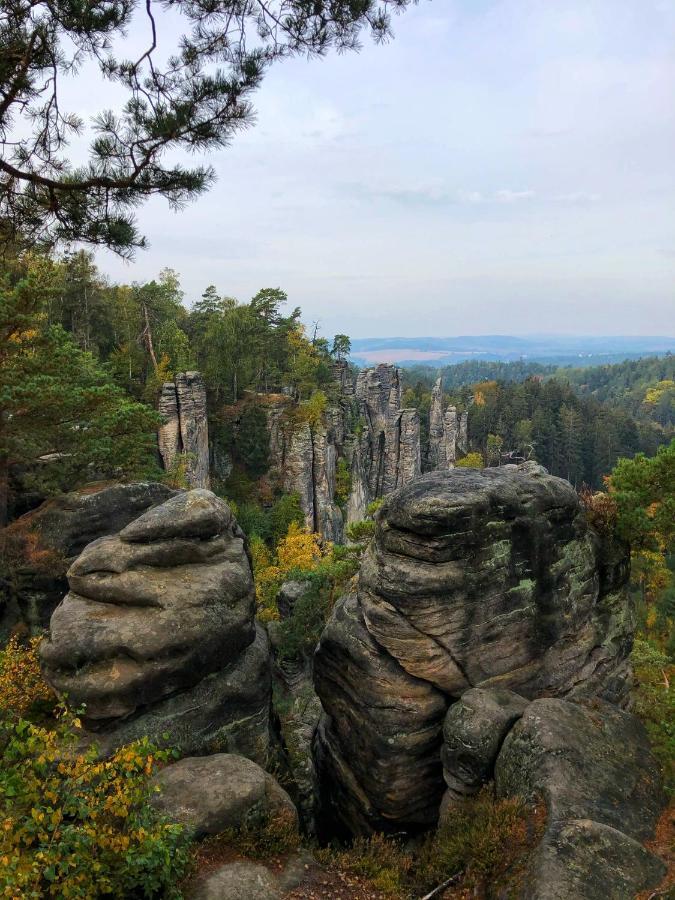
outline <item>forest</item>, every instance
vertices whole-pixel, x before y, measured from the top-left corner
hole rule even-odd
[[[0,280],[0,466],[3,514],[0,609],[26,582],[26,571],[38,572],[38,585],[63,562],[40,548],[38,536],[22,531],[22,515],[76,487],[149,479],[169,488],[186,487],[180,466],[163,472],[157,455],[158,401],[163,384],[181,371],[199,369],[206,383],[213,490],[227,501],[246,535],[254,579],[257,622],[271,635],[276,676],[274,707],[291,762],[299,755],[299,784],[307,762],[295,745],[311,702],[311,674],[315,649],[342,594],[351,589],[375,529],[382,498],[368,505],[363,519],[347,526],[344,544],[332,543],[307,527],[299,497],[269,480],[270,452],[266,402],[282,397],[294,429],[308,424],[311,433],[324,427],[332,405],[346,402],[334,377],[335,362],[347,365],[351,342],[346,334],[322,337],[318,325],[307,328],[281,288],[265,288],[243,303],[208,285],[198,298],[184,297],[178,274],[166,268],[147,284],[114,284],[99,272],[90,253],[80,251],[60,256],[24,252],[4,260]],[[588,520],[600,534],[613,533],[632,545],[632,592],[640,629],[632,660],[639,678],[633,698],[672,791],[672,705],[659,684],[673,672],[675,601],[673,570],[674,471],[673,410],[674,358],[664,357],[589,369],[551,369],[539,365],[466,363],[436,373],[427,369],[403,370],[402,406],[418,410],[424,471],[433,380],[439,373],[444,381],[443,403],[468,412],[468,450],[456,465],[477,468],[536,460],[577,487]],[[13,862],[5,883],[67,885],[73,896],[94,896],[103,877],[120,897],[142,888],[148,896],[180,896],[173,884],[208,862],[208,848],[188,841],[178,825],[161,824],[145,802],[148,775],[172,762],[171,753],[144,738],[118,750],[101,769],[94,756],[78,756],[60,765],[62,749],[75,739],[41,673],[38,655],[41,637],[14,633],[0,656],[0,740],[7,760],[0,784],[17,818],[0,840],[0,852]],[[480,794],[463,813],[453,812],[446,827],[430,833],[415,857],[406,854],[396,839],[377,835],[349,846],[315,850],[330,878],[347,876],[394,899],[413,897],[420,883],[431,890],[452,871],[463,888],[501,880],[527,855],[536,826],[524,807]],[[261,858],[297,850],[297,834],[257,827],[225,832],[226,851]],[[339,506],[349,493],[351,474],[342,456],[336,466],[336,501]],[[35,815],[51,822],[20,843]],[[301,686],[297,695],[280,686],[287,677]],[[69,820],[71,832],[61,831],[59,815]]]

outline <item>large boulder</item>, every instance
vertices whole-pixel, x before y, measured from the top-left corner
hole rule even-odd
[[[70,590],[51,618],[49,635],[40,648],[46,680],[74,706],[84,706],[84,727],[100,733],[100,742],[106,749],[145,734],[157,741],[165,733],[186,752],[205,752],[217,749],[238,749],[236,731],[246,746],[259,737],[261,758],[267,750],[270,683],[268,643],[264,631],[255,631],[253,579],[244,537],[227,504],[206,489],[180,493],[126,525],[118,534],[102,538],[88,545],[68,571]]]
[[[68,567],[89,543],[103,536],[116,533],[151,507],[163,503],[178,492],[160,483],[138,482],[128,484],[100,482],[54,497],[12,523],[6,531],[6,543],[12,570],[12,579],[7,591],[7,605],[5,615],[0,607],[0,636],[18,622],[23,622],[30,630],[46,628],[54,610],[68,589],[66,574]]]
[[[444,721],[443,728],[444,741],[441,753],[444,778],[448,788],[448,803],[453,799],[461,800],[476,793],[492,776],[496,759],[504,739],[513,725],[523,714],[529,702],[519,695],[505,689],[491,689],[472,688],[466,691],[459,700],[450,707]]]
[[[527,896],[539,900],[594,900],[598,897],[627,898],[661,881],[665,867],[641,845],[652,834],[664,801],[659,768],[651,753],[648,738],[641,723],[629,713],[601,701],[570,702],[560,699],[548,698],[532,701],[505,739],[495,766],[495,783],[498,796],[519,796],[527,800],[543,797],[547,810],[547,830],[534,858]]]
[[[297,812],[288,795],[272,776],[251,760],[234,754],[216,754],[210,756],[185,758],[162,769],[153,779],[154,792],[152,799],[153,806],[171,821],[180,823],[196,838],[219,834],[227,829],[258,826],[271,819],[282,818],[288,826],[298,828]]]
[[[626,552],[621,548],[612,551],[589,526],[573,486],[534,464],[482,470],[458,469],[424,475],[387,497],[378,515],[376,533],[363,561],[357,596],[338,603],[318,647],[315,662],[316,687],[327,716],[317,736],[316,750],[325,801],[350,831],[400,830],[434,822],[444,787],[439,758],[443,720],[448,707],[471,687],[508,689],[525,697],[598,695],[621,701],[627,693],[633,617],[624,587],[627,576]]]

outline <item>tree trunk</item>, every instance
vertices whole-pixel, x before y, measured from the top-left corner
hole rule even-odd
[[[148,312],[147,305],[143,303],[143,308],[145,324],[145,328],[143,334],[147,349],[153,365],[155,374],[158,374],[158,365],[154,350],[149,317]]]

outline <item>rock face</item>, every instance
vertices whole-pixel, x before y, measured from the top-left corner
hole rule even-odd
[[[177,373],[173,382],[168,382],[163,385],[159,402],[159,412],[165,421],[160,427],[158,434],[159,449],[165,470],[169,471],[180,454],[186,454],[186,481],[191,488],[210,488],[209,465],[209,448],[206,389],[202,376],[197,372]]]
[[[7,628],[22,620],[30,629],[47,627],[52,613],[68,589],[66,570],[87,544],[103,536],[117,532],[150,507],[164,502],[177,493],[160,483],[137,482],[129,484],[93,484],[47,501],[12,524],[8,530],[8,537],[16,546],[16,569],[6,615]],[[5,623],[0,609],[0,631]]]
[[[401,381],[399,369],[391,365],[383,364],[374,368],[361,371],[357,377],[355,394],[361,415],[365,421],[360,448],[361,458],[364,463],[363,472],[370,500],[382,497],[407,483],[420,473],[419,419],[416,410],[403,410],[401,403]]]
[[[105,750],[146,734],[159,743],[166,731],[171,744],[191,753],[230,749],[262,760],[268,747],[270,682],[268,641],[264,632],[255,628],[253,579],[243,536],[228,506],[207,490],[180,493],[137,518],[116,534],[90,543],[67,572],[71,590],[52,615],[49,637],[40,647],[46,679],[76,707],[85,704],[84,722]]]
[[[458,454],[462,455],[468,453],[468,411],[458,413],[455,406],[449,406],[444,411],[443,406],[443,395],[442,378],[438,377],[432,390],[429,420],[429,437],[426,460],[426,470],[444,470],[454,467]]]
[[[346,361],[335,362],[333,374],[339,399],[325,411],[323,424],[297,423],[288,414],[294,403],[287,397],[265,398],[270,444],[270,473],[273,481],[285,492],[298,494],[307,527],[330,540],[340,542],[343,537],[344,520],[351,522],[362,519],[369,503],[410,482],[421,472],[420,425],[417,410],[401,408],[401,383],[399,370],[389,364],[360,372],[355,386]],[[342,457],[350,473],[351,487],[342,511],[336,500],[336,467]]]
[[[620,701],[626,692],[633,623],[629,603],[623,588],[627,571],[623,554],[609,552],[588,525],[573,487],[533,464],[482,470],[461,469],[427,474],[387,498],[378,515],[376,533],[363,561],[357,595],[339,602],[320,642],[315,659],[315,683],[326,714],[316,740],[316,754],[325,803],[350,831],[397,830],[432,824],[436,819],[443,786],[440,758],[443,722],[448,706],[471,687],[509,689],[529,699],[544,695],[567,696],[599,695]],[[609,571],[603,577],[602,568],[610,558]]]
[[[232,754],[215,754],[207,757],[188,757],[163,769],[153,778],[153,786],[157,792],[152,795],[152,805],[171,821],[183,824],[195,839],[218,834],[226,829],[259,825],[270,818],[283,817],[290,827],[298,825],[297,812],[289,797],[272,776],[251,760]]]
[[[663,865],[640,844],[652,834],[662,806],[662,789],[659,772],[642,725],[634,716],[602,701],[570,702],[553,698],[533,700],[506,737],[495,767],[496,788],[499,796],[543,797],[548,811],[548,828],[533,863],[528,898],[593,900],[598,897],[625,898],[656,884],[664,874]]]
[[[280,396],[276,402],[268,401],[266,409],[270,444],[270,473],[273,481],[286,493],[297,493],[307,528],[321,534],[328,540],[340,542],[343,536],[343,519],[341,511],[335,500],[336,474],[336,465],[339,452],[336,431],[332,424],[310,426],[308,422],[295,422],[288,414],[293,404],[286,398]]]

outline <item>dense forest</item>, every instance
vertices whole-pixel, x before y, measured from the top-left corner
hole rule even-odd
[[[440,374],[448,402],[469,410],[469,435],[473,449],[481,452],[486,463],[535,458],[553,473],[569,479],[579,487],[582,483],[598,488],[618,459],[640,452],[652,455],[660,444],[669,442],[675,431],[675,357],[669,355],[660,359],[650,358],[607,366],[576,369],[555,367],[521,361],[514,363],[468,362],[435,371],[426,367],[403,370],[407,389],[405,402],[420,409],[423,424],[428,413],[433,382]]]
[[[31,255],[4,262],[0,314],[4,339],[0,372],[4,426],[0,440],[2,508],[19,512],[49,492],[109,474],[158,475],[154,434],[159,422],[155,409],[161,385],[176,372],[197,369],[203,373],[208,391],[210,429],[215,450],[228,456],[235,465],[222,492],[242,505],[258,501],[257,482],[266,472],[265,421],[256,399],[259,393],[282,392],[296,400],[304,415],[320,417],[334,390],[330,364],[349,355],[349,337],[338,334],[329,341],[317,332],[307,335],[298,307],[287,310],[287,295],[279,288],[263,288],[249,302],[239,302],[210,286],[187,304],[177,274],[167,268],[146,284],[119,285],[109,282],[97,269],[90,254],[81,250],[58,259]],[[576,484],[599,487],[618,459],[642,451],[650,455],[673,435],[675,358],[670,356],[586,369],[554,369],[537,364],[468,362],[442,369],[446,402],[468,409],[471,450],[480,453],[485,464],[532,458]],[[433,369],[404,369],[405,406],[415,406],[420,412],[422,447],[426,444]]]

